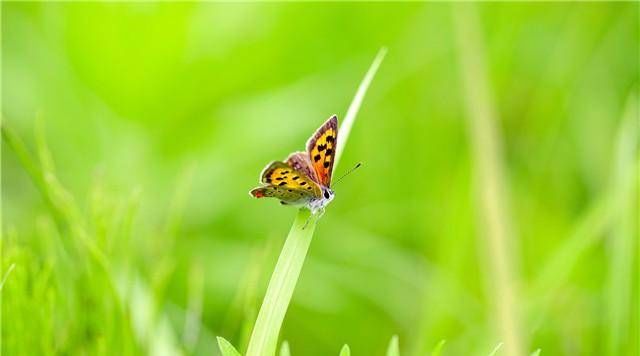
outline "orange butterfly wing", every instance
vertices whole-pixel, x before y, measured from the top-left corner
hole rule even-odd
[[[295,152],[288,157],[286,161],[291,167],[300,172],[308,176],[312,180],[318,184],[319,184],[314,167],[312,165],[307,152]]]
[[[309,159],[314,170],[319,184],[329,188],[331,179],[337,144],[337,127],[338,123],[337,118],[334,114],[320,127],[307,143],[307,150],[309,155]]]

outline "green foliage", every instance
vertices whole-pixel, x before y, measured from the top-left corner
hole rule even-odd
[[[466,36],[460,36],[459,5],[439,3],[251,3],[6,2],[2,4],[2,230],[0,272],[2,307],[1,354],[11,355],[216,354],[222,334],[245,355],[267,287],[295,211],[271,201],[250,199],[246,194],[267,162],[303,148],[308,135],[334,112],[343,122],[358,82],[382,44],[390,49],[363,101],[336,174],[362,160],[364,167],[336,186],[336,197],[319,223],[296,284],[279,329],[270,331],[291,343],[294,355],[331,356],[346,342],[360,355],[385,355],[390,335],[399,334],[403,356],[488,354],[499,339],[505,342],[497,354],[509,354],[496,293],[501,260],[491,258],[487,213],[480,203],[493,201],[480,182],[497,172],[478,168],[501,166],[503,215],[491,224],[504,224],[513,295],[522,355],[540,347],[544,354],[637,355],[638,351],[638,151],[639,3],[478,3],[470,10],[477,15],[470,50],[484,55],[461,58]],[[469,58],[483,90],[471,111],[464,64]],[[491,127],[498,149],[488,151],[477,130]],[[477,114],[490,115],[489,126],[473,127]]]

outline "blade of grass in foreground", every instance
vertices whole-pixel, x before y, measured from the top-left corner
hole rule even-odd
[[[351,354],[349,346],[346,343],[342,348],[340,352],[339,356],[350,356]]]
[[[446,340],[441,340],[436,346],[431,353],[431,356],[440,356],[444,345],[446,342]]]
[[[305,209],[300,209],[295,219],[285,243],[268,286],[267,291],[257,318],[247,351],[247,356],[270,356],[275,354],[279,332],[309,247],[315,228],[316,223],[315,219],[311,219],[305,229],[303,228],[309,216],[309,211]],[[375,59],[360,85],[356,94],[339,129],[340,132],[335,165],[337,165],[341,154],[348,139],[349,134],[359,108],[366,92],[378,68],[386,53],[386,49],[382,48],[378,53]]]
[[[398,356],[400,355],[399,348],[399,340],[397,335],[394,335],[391,339],[387,349],[387,351],[386,355],[389,356]]]

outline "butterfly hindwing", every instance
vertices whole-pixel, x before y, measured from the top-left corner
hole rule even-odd
[[[316,174],[318,183],[323,186],[329,187],[331,179],[336,150],[337,136],[337,117],[333,115],[320,127],[307,143],[307,148],[309,160]]]
[[[292,167],[296,170],[302,173],[307,175],[310,179],[319,184],[319,180],[318,179],[314,168],[311,163],[307,152],[294,152],[287,158],[286,162]]]
[[[266,185],[254,189],[249,193],[256,198],[269,197],[275,197],[288,204],[297,204],[307,202],[313,198],[320,196],[321,192],[319,186],[306,175],[285,162],[273,161],[263,171],[261,175],[261,183]]]
[[[253,189],[250,193],[253,197],[259,198],[268,197],[273,197],[278,199],[284,204],[296,205],[300,204],[305,204],[313,197],[308,192],[303,190],[297,189],[291,189],[270,185],[258,187]]]

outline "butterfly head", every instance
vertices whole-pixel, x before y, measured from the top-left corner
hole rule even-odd
[[[334,191],[327,187],[321,187],[322,193],[321,197],[317,198],[318,199],[313,199],[309,202],[307,206],[311,211],[313,213],[320,211],[325,207],[333,200],[334,196]]]
[[[322,187],[323,200],[326,201],[325,205],[332,201],[334,197],[334,191],[329,188]]]

